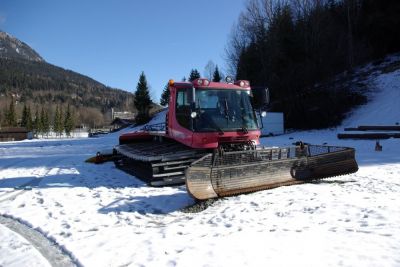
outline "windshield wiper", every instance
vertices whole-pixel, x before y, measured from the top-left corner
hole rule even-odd
[[[240,130],[245,134],[249,133],[248,132],[248,130],[244,125],[243,127],[238,130]]]
[[[224,132],[219,126],[215,125],[215,129],[218,131],[219,135],[224,135]]]
[[[195,107],[196,112],[198,113],[198,117],[200,117],[201,113],[201,110],[200,99],[197,99],[197,105],[198,105],[196,109]]]
[[[227,121],[227,124],[229,124],[229,109],[227,99],[226,97],[224,101],[225,117]]]
[[[229,109],[227,100],[226,97],[224,101],[225,109],[225,115],[227,119],[229,114]]]

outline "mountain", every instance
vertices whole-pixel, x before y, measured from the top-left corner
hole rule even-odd
[[[33,61],[38,62],[44,62],[43,58],[35,51],[26,44],[22,42],[16,38],[5,32],[0,31],[0,58],[21,59]]]
[[[23,104],[27,104],[33,109],[44,107],[50,112],[50,116],[53,114],[57,105],[61,106],[65,109],[68,104],[72,107],[76,116],[76,122],[94,126],[101,125],[110,120],[111,107],[118,111],[126,111],[135,112],[133,101],[134,97],[132,93],[109,87],[93,79],[73,71],[64,69],[60,67],[47,63],[39,54],[26,44],[7,33],[0,31],[0,124],[2,114],[4,120],[4,111],[7,107],[12,99],[20,103],[17,107],[17,115],[22,113]]]

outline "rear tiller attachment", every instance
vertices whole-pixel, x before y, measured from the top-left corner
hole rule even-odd
[[[195,198],[201,200],[250,192],[306,182],[313,180],[353,173],[357,171],[358,167],[355,157],[355,150],[352,148],[331,146],[311,145],[302,145],[282,148],[266,148],[253,150],[208,154],[192,163],[186,170],[185,174],[186,178],[186,185],[189,193]]]

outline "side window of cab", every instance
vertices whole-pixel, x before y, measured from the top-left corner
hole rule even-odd
[[[178,122],[181,126],[185,128],[190,129],[190,104],[188,100],[188,90],[186,89],[179,89],[177,90],[176,99],[176,118]]]

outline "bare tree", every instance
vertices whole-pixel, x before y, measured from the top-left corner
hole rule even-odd
[[[245,38],[243,33],[236,24],[234,24],[231,30],[230,36],[229,36],[227,45],[225,48],[225,59],[227,63],[228,69],[228,73],[233,76],[236,76],[237,67],[239,62],[241,52],[245,49],[246,45],[246,38]]]
[[[216,66],[212,60],[209,60],[204,69],[204,76],[210,80],[212,80],[214,71]]]

